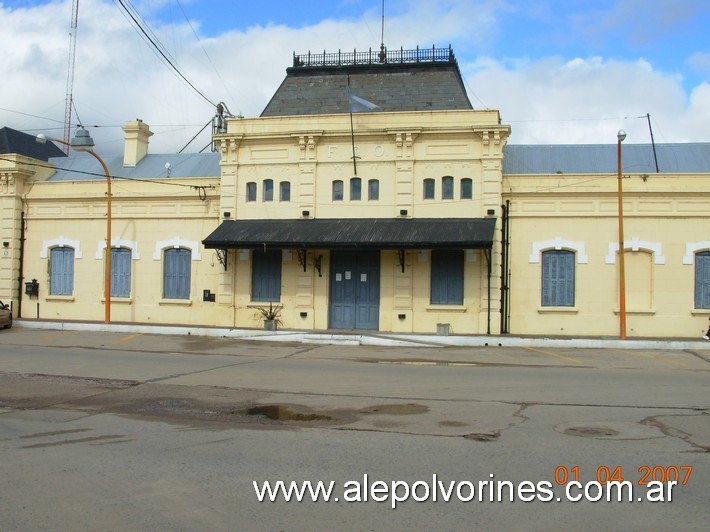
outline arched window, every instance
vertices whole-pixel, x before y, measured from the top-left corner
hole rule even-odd
[[[355,177],[350,179],[350,201],[357,201],[361,200],[361,178]]]
[[[424,179],[423,186],[423,197],[426,201],[426,199],[435,199],[435,180],[430,178],[426,178],[428,179]]]
[[[279,197],[280,201],[286,202],[290,201],[291,195],[291,189],[289,181],[281,181],[280,184],[280,188]]]
[[[343,201],[343,180],[334,180],[332,186],[332,201]]]
[[[473,195],[473,188],[472,179],[468,178],[462,178],[460,185],[460,199],[472,199]]]
[[[710,251],[696,253],[695,258],[695,309],[710,309]]]
[[[373,201],[379,200],[379,179],[370,179],[368,182],[368,200]]]
[[[272,179],[267,179],[263,181],[263,201],[268,202],[273,201],[274,185]]]
[[[191,250],[184,248],[169,248],[164,251],[163,282],[163,299],[189,299],[190,295],[191,273]]]
[[[542,252],[542,306],[567,307],[573,307],[575,304],[575,252],[564,250],[550,250]]]
[[[442,179],[442,199],[446,200],[450,200],[454,198],[454,178],[451,176],[443,176]]]
[[[248,182],[246,185],[246,201],[248,202],[252,202],[256,201],[257,191],[255,182]]]
[[[111,248],[111,297],[126,298],[130,297],[131,285],[131,270],[132,250],[128,248],[123,247],[121,248]]]
[[[50,295],[62,295],[69,296],[73,294],[74,266],[74,248],[68,247],[55,247],[51,249],[50,258],[50,287],[49,291]]]

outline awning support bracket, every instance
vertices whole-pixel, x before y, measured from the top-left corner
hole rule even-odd
[[[297,251],[299,266],[300,264],[303,268],[303,272],[306,272],[307,264],[306,258],[307,256],[307,252],[305,249],[303,250],[298,249]]]
[[[399,264],[401,268],[401,272],[404,273],[405,271],[405,250],[399,249],[401,250],[397,250],[399,259]]]
[[[321,268],[323,255],[318,255],[317,258],[314,254],[313,259],[313,265],[316,270],[317,270],[319,278],[320,277],[322,277]]]
[[[228,264],[227,261],[227,250],[225,249],[215,249],[216,254],[219,262],[223,265],[225,271],[227,271]]]

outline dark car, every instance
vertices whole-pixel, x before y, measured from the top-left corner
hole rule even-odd
[[[0,301],[0,327],[6,328],[10,328],[12,325],[12,314],[9,306]]]

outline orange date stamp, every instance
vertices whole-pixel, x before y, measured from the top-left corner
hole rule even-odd
[[[652,466],[642,465],[637,468],[638,474],[635,483],[646,486],[651,482],[660,482],[665,483],[674,482],[678,485],[686,485],[691,477],[693,466],[687,465]],[[596,468],[596,481],[601,484],[613,482],[624,482],[628,479],[622,466],[611,467],[603,465]],[[561,465],[555,469],[554,482],[559,485],[565,485],[571,482],[579,482],[581,470],[577,465],[569,467]]]

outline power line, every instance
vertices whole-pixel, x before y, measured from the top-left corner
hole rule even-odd
[[[129,0],[114,0],[114,3],[118,2],[119,8],[131,19],[133,27],[137,30],[142,37],[159,55],[167,66],[173,70],[179,77],[201,97],[213,107],[217,105],[194,85],[181,70],[174,58],[170,57],[169,53],[149,27],[131,4]]]

